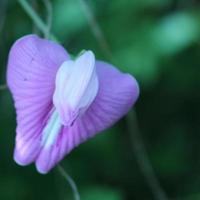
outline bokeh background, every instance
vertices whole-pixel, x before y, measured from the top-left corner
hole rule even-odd
[[[91,0],[86,2],[96,19],[106,39],[109,50],[113,54],[111,59],[105,51],[105,45],[99,44],[88,21],[87,15],[80,0],[52,0],[53,13],[52,31],[70,53],[76,55],[83,49],[92,49],[95,53],[97,58],[110,61],[123,71],[130,73],[136,77],[139,82],[141,92],[140,97],[134,108],[137,113],[140,135],[156,177],[169,199],[178,200],[200,200],[200,194],[200,50],[200,2],[195,0]],[[114,126],[81,145],[63,160],[61,164],[74,179],[79,189],[82,200],[146,200],[157,199],[150,186],[138,162],[139,157],[133,147],[138,142],[134,138],[134,125],[131,129],[126,117]],[[73,199],[70,187],[56,169],[45,175],[38,174],[34,166],[20,167],[13,160],[13,153],[16,123],[16,117],[12,99],[8,90],[0,90],[0,200],[7,200],[48,200],[54,200]],[[6,66],[9,49],[15,40],[24,35],[32,33],[43,35],[17,1],[11,0],[0,0],[0,84],[6,84]],[[45,5],[42,0],[33,0],[29,2],[45,22],[47,16]]]

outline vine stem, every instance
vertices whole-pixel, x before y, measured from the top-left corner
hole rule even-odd
[[[165,192],[162,188],[155,174],[152,166],[148,158],[146,150],[142,139],[137,120],[137,116],[135,112],[131,111],[129,115],[126,118],[128,122],[128,126],[130,134],[132,139],[131,141],[135,156],[146,181],[148,184],[156,200],[168,200],[168,198]],[[93,33],[102,50],[106,56],[111,58],[113,57],[103,32],[100,27],[93,13],[88,4],[85,0],[79,0],[80,3],[84,11],[86,17]]]
[[[128,129],[130,133],[131,138],[132,148],[134,152],[137,162],[143,175],[146,180],[147,183],[153,194],[155,199],[160,200],[168,200],[168,198],[165,192],[162,188],[155,174],[152,166],[149,160],[144,144],[139,128],[137,118],[136,112],[133,110],[131,110],[127,116],[126,120],[127,118]]]
[[[18,2],[19,2],[21,6],[33,21],[38,28],[45,36],[49,34],[49,35],[49,38],[55,41],[58,41],[56,37],[52,34],[50,34],[49,33],[49,26],[44,23],[43,21],[39,16],[33,9],[27,1],[28,0],[18,0]]]
[[[80,196],[76,185],[74,181],[66,171],[59,163],[57,166],[57,168],[58,170],[61,175],[69,184],[73,192],[74,198],[76,200],[80,200]]]
[[[50,37],[51,30],[52,24],[52,5],[50,0],[43,0],[44,3],[47,11],[47,16],[46,23],[47,25],[45,34],[45,38],[49,39]]]
[[[104,54],[110,60],[112,60],[112,54],[108,44],[106,40],[102,31],[101,32],[101,28],[98,23],[95,16],[88,3],[84,0],[78,0],[87,20],[90,27],[95,38],[98,42],[98,43]]]

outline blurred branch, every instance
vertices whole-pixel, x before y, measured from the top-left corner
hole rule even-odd
[[[134,152],[141,170],[151,190],[154,195],[155,199],[160,200],[168,200],[167,196],[161,186],[154,172],[150,162],[148,158],[142,138],[140,134],[137,119],[136,113],[134,112],[130,112],[130,113],[127,117],[128,124],[129,126],[129,130],[131,134],[133,147]],[[87,0],[79,0],[80,3],[84,11],[91,29],[98,43],[102,50],[107,56],[108,58],[112,58],[113,57],[105,38],[103,32],[100,27],[95,17],[86,1]]]
[[[50,36],[51,29],[52,25],[52,5],[50,0],[43,0],[44,3],[47,11],[47,16],[46,23],[47,27],[46,29],[45,38],[47,38],[47,40]]]
[[[1,85],[0,86],[0,90],[3,90],[7,89],[7,85],[5,84]]]
[[[36,25],[42,32],[45,36],[48,34],[49,30],[48,24],[47,26],[38,15],[33,9],[27,1],[28,0],[18,0],[18,2],[19,2],[21,6],[33,21]],[[54,35],[52,34],[50,34],[50,38],[56,41],[58,41]]]
[[[127,116],[126,120],[127,118],[128,127],[131,137],[131,141],[133,150],[139,166],[142,173],[146,180],[148,185],[152,192],[156,200],[168,200],[168,198],[161,186],[155,174],[152,166],[149,160],[143,141],[139,128],[137,120],[136,112],[133,109]]]
[[[61,175],[69,184],[73,192],[74,198],[76,200],[80,200],[80,196],[76,185],[74,181],[68,174],[64,168],[59,164],[57,167],[58,170]]]
[[[110,50],[109,46],[99,25],[96,19],[96,18],[87,2],[84,0],[78,0],[81,6],[86,18],[87,18],[88,23],[92,31],[94,36],[98,42],[99,45],[103,52],[109,60],[112,60],[112,54]]]

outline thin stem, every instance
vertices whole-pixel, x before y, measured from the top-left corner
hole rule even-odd
[[[7,89],[7,85],[5,84],[1,85],[0,86],[0,90],[3,90]]]
[[[150,162],[148,158],[142,138],[141,138],[137,120],[137,117],[135,111],[134,113],[130,113],[127,118],[132,139],[132,143],[135,155],[137,159],[139,165],[150,188],[151,188],[152,192],[157,200],[168,200],[167,196],[162,188],[159,183],[158,179],[157,179]],[[107,56],[111,58],[113,57],[105,38],[103,32],[100,27],[96,19],[89,6],[86,2],[85,0],[79,0],[80,3],[85,13],[85,15],[91,28],[94,35],[102,50]]]
[[[52,24],[52,5],[50,0],[43,0],[44,3],[47,11],[47,16],[46,23],[47,27],[45,35],[45,39],[46,37],[47,39],[51,36],[50,35]]]
[[[156,200],[168,200],[168,198],[161,186],[155,174],[152,166],[150,162],[146,151],[138,124],[137,119],[136,112],[132,110],[127,116],[127,119],[128,127],[131,137],[131,141],[133,150],[139,166],[142,173],[146,180],[148,185],[152,192]]]
[[[30,3],[30,5],[35,12],[37,13],[38,9],[39,9],[38,2],[37,0],[31,0]],[[32,32],[35,34],[40,35],[41,32],[39,28],[38,29],[38,25],[37,27],[36,25],[33,21],[32,28]]]
[[[49,29],[49,28],[42,20],[38,15],[33,9],[30,5],[26,0],[18,0],[18,1],[22,7],[29,16],[33,21],[38,28],[39,29],[40,29],[43,34],[46,35],[48,33]],[[56,41],[58,41],[54,35],[52,34],[50,34],[50,38]]]
[[[84,0],[79,0],[79,2],[81,6],[86,18],[87,18],[88,22],[89,25],[92,31],[94,36],[98,42],[99,45],[103,52],[106,56],[108,59],[112,59],[112,54],[110,50],[109,46],[99,25],[96,19],[96,18],[87,2]]]
[[[69,175],[63,167],[59,164],[57,167],[58,170],[61,175],[69,184],[73,192],[74,198],[76,200],[80,200],[80,196],[76,185],[74,181]]]

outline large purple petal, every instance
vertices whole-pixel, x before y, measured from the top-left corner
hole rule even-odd
[[[118,70],[112,66],[108,64],[103,62],[97,61],[96,64],[97,68],[97,72],[99,80],[99,91],[96,98],[92,104],[83,116],[76,120],[72,127],[63,127],[56,140],[54,144],[46,149],[44,147],[41,151],[39,156],[36,161],[36,165],[38,170],[42,173],[46,173],[67,154],[75,147],[89,138],[93,136],[97,133],[109,127],[118,120],[124,116],[133,105],[137,99],[139,94],[139,89],[138,85],[136,81],[131,75],[122,73]]]
[[[112,125],[126,114],[136,101],[139,95],[139,87],[137,81],[130,74],[126,74],[121,72],[116,68],[109,64],[101,61],[96,62],[97,67],[97,71],[99,78],[100,83],[99,84],[100,86],[98,94],[94,102],[87,112],[83,119],[87,131],[91,136],[98,132],[99,132],[111,126]]]
[[[41,148],[40,142],[41,140],[41,132],[44,127],[47,118],[52,106],[52,100],[55,84],[55,78],[58,67],[66,60],[70,58],[62,46],[47,40],[41,39],[35,35],[29,35],[17,40],[11,49],[9,56],[7,76],[7,81],[15,102],[15,106],[17,114],[17,131],[15,151],[14,159],[21,165],[27,165],[35,160]]]

